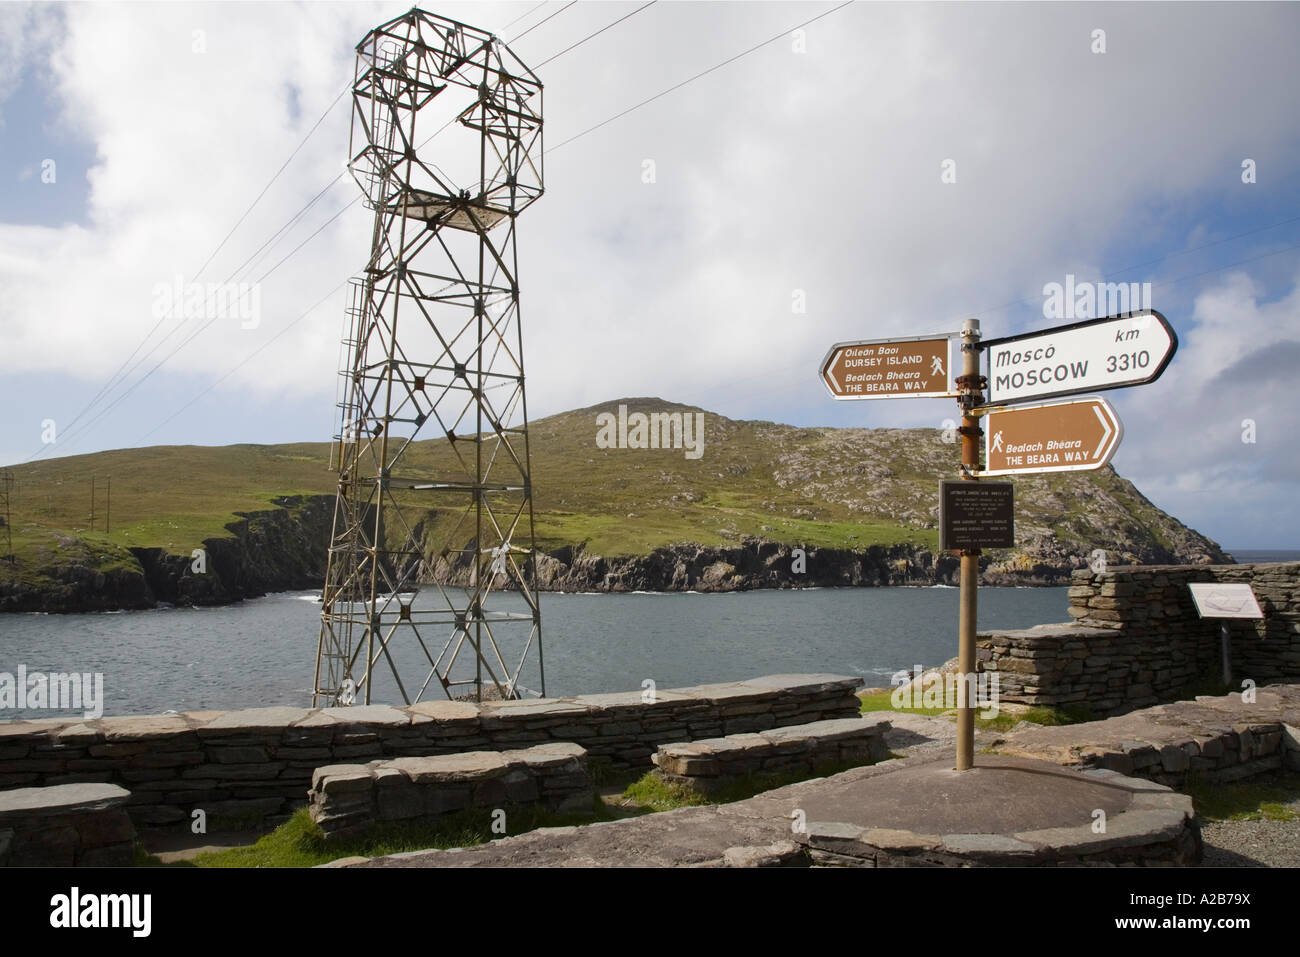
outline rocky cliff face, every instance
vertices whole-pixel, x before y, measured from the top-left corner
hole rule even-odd
[[[955,577],[959,562],[954,556],[940,555],[910,545],[874,546],[860,551],[814,547],[805,549],[751,538],[737,547],[704,547],[687,543],[658,549],[648,555],[610,558],[588,553],[580,547],[562,549],[538,559],[538,578],[544,591],[729,591],[767,588],[862,586],[947,583]]]
[[[859,550],[810,547],[806,549],[759,539],[748,539],[737,547],[707,547],[686,543],[658,549],[647,555],[610,557],[590,553],[580,546],[563,548],[538,557],[538,575],[540,590],[574,592],[684,591],[714,592],[777,588],[958,584],[959,557],[911,545],[873,546]],[[1090,557],[1026,550],[1003,556],[993,553],[980,557],[981,583],[991,585],[1067,585],[1072,571],[1087,566]],[[469,583],[468,569],[443,567],[433,576],[442,584],[465,586]],[[1131,556],[1112,549],[1110,563],[1131,562]],[[1204,564],[1194,555],[1179,558],[1175,564]],[[1145,561],[1162,561],[1156,548]],[[1232,559],[1219,553],[1221,563]]]
[[[118,565],[99,569],[84,543],[76,543],[70,558],[37,571],[37,580],[0,582],[0,611],[70,612],[152,608],[159,604],[220,605],[277,591],[320,588],[324,578],[334,501],[329,495],[278,498],[273,510],[246,513],[226,527],[234,536],[205,540],[205,571],[196,571],[192,556],[171,554],[160,548],[132,548]],[[578,544],[539,554],[537,568],[541,590],[572,592],[686,591],[715,592],[773,588],[957,584],[958,557],[907,544],[849,549],[795,546],[749,537],[735,547],[676,544],[640,556],[601,556]],[[981,583],[993,585],[1061,585],[1093,558],[1070,549],[1048,533],[1033,536],[1019,549],[987,554],[981,557]],[[1108,564],[1206,564],[1232,561],[1215,545],[1189,529],[1172,548],[1142,537],[1139,530],[1097,529],[1093,540],[1104,544]],[[470,569],[437,563],[430,579],[449,585],[467,585]]]
[[[203,571],[197,570],[193,556],[170,554],[160,548],[129,548],[118,554],[97,553],[85,543],[69,539],[59,561],[30,571],[23,578],[0,581],[0,612],[73,612],[152,608],[161,603],[185,605],[221,605],[277,591],[318,587],[323,583],[334,501],[333,496],[289,496],[275,499],[276,509],[241,514],[241,519],[226,526],[233,536],[204,540]]]

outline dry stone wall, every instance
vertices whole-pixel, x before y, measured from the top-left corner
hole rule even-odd
[[[592,782],[587,770],[585,749],[569,743],[554,743],[506,752],[482,751],[422,758],[401,758],[364,764],[332,765],[315,769],[309,799],[312,817],[327,839],[358,836],[381,822],[435,823],[446,816],[467,810],[538,806],[555,813],[592,813]]]
[[[405,707],[371,706],[325,709],[278,707],[225,712],[213,711],[79,721],[63,719],[0,723],[0,789],[94,782],[118,784],[131,792],[126,808],[137,825],[166,825],[188,820],[195,809],[203,809],[208,818],[274,818],[304,803],[316,768],[326,765],[484,750],[505,751],[558,741],[582,745],[592,763],[599,761],[618,767],[647,767],[658,744],[707,738],[857,715],[859,678],[833,675],[776,675],[736,682],[657,691],[652,702],[643,699],[643,691],[488,703],[427,702]]]
[[[24,867],[31,866],[127,866],[132,864],[136,831],[125,810],[128,792],[120,787],[104,784],[77,784],[42,788],[21,788],[0,792],[0,866]]]
[[[1083,706],[1100,716],[1119,714],[1175,699],[1189,685],[1220,672],[1219,621],[1199,619],[1187,585],[1193,582],[1249,583],[1266,617],[1261,621],[1233,621],[1229,626],[1235,679],[1249,678],[1259,685],[1300,677],[1300,562],[1246,565],[1118,567],[1097,575],[1086,569],[1073,572],[1068,611],[1074,623],[1037,626],[1031,629],[987,632],[979,635],[978,669],[998,673],[1000,699],[1014,703]]]
[[[883,760],[889,753],[885,735],[891,728],[890,721],[850,718],[817,722],[756,733],[746,733],[711,739],[661,745],[652,758],[658,776],[667,781],[686,785],[703,793],[711,793],[748,774],[774,774],[793,771],[813,772],[822,764],[855,762],[865,764]]]

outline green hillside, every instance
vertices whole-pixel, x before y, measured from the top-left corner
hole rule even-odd
[[[760,421],[735,421],[706,412],[703,455],[691,460],[682,449],[604,449],[596,447],[596,416],[626,403],[630,411],[702,411],[653,398],[619,400],[534,421],[530,429],[538,545],[545,550],[584,543],[588,552],[608,556],[637,555],[674,543],[726,546],[751,536],[792,545],[863,549],[870,545],[906,543],[936,549],[937,481],[952,476],[959,451],[936,430],[799,428]],[[269,509],[280,495],[333,494],[336,476],[327,469],[328,443],[286,445],[166,446],[57,458],[13,467],[12,530],[17,569],[0,562],[0,577],[30,575],[65,560],[100,569],[133,561],[127,547],[150,546],[185,555],[208,538],[226,536],[238,513]],[[1153,506],[1128,482],[1108,468],[1097,472],[1017,478],[1017,549],[1004,559],[1010,565],[1110,549],[1113,561],[1223,558],[1216,546]],[[454,461],[442,439],[423,442],[413,450],[408,469],[446,470]],[[95,524],[90,523],[91,479],[96,485]]]

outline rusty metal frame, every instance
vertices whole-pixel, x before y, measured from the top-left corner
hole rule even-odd
[[[376,670],[386,663],[404,703],[415,703],[436,683],[448,698],[518,697],[545,691],[519,304],[516,217],[542,195],[542,84],[495,35],[415,9],[370,31],[357,47],[349,169],[374,213],[370,261],[352,285],[344,342],[339,428],[330,457],[339,479],[323,601],[313,698],[315,706],[371,703]],[[455,159],[476,151],[474,174],[458,183],[422,150],[430,108],[467,91],[471,99],[443,125],[466,147]],[[409,689],[389,647],[410,640],[424,659]],[[522,597],[526,612],[494,609],[491,596],[507,588]],[[519,683],[534,646],[540,683],[536,692]],[[433,596],[433,607],[415,607],[419,595]]]

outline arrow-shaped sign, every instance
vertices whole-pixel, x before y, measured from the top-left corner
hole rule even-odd
[[[1083,471],[1101,468],[1109,462],[1122,437],[1122,424],[1112,408],[1099,396],[1025,406],[987,409],[984,425],[985,435],[985,468],[980,475],[1002,475],[1062,471]]]
[[[1081,322],[1044,331],[985,342],[980,346],[987,358],[988,405],[1036,400],[1149,383],[1159,377],[1177,349],[1177,336],[1163,315],[1151,309],[1123,315]]]
[[[820,366],[822,381],[835,399],[875,399],[905,397],[954,397],[952,376],[949,371],[951,335],[846,342],[833,345]]]

